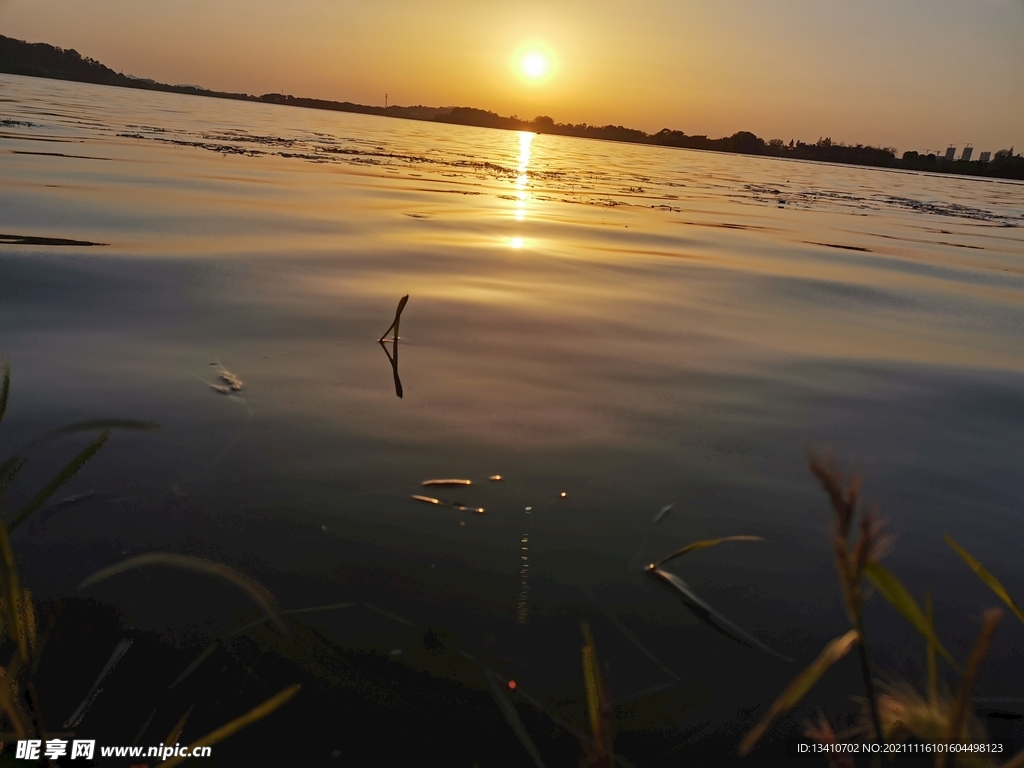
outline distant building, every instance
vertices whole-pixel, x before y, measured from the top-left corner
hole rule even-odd
[[[955,146],[950,145],[947,149],[944,156],[947,161],[953,161],[955,158],[956,150]]]
[[[965,162],[970,161],[973,151],[973,147],[970,145],[968,145],[963,149],[960,160]]]
[[[991,156],[991,151],[984,151],[980,153],[979,161],[982,163],[989,163]]]

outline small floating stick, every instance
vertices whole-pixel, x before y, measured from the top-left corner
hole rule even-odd
[[[471,480],[465,479],[433,479],[422,482],[422,486],[468,486],[472,485]]]
[[[419,495],[413,495],[412,499],[426,503],[437,505],[444,505],[443,502],[435,498]]]
[[[399,337],[400,316],[406,305],[410,295],[405,295],[400,300],[397,306],[396,313],[393,323],[389,327],[382,335],[378,341],[383,342],[384,340],[393,329],[394,332],[393,337],[394,341],[397,341]]]

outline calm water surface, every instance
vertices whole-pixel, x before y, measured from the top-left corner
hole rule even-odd
[[[0,76],[0,233],[94,242],[94,246],[0,244],[0,352],[10,355],[14,384],[0,445],[4,455],[30,436],[73,419],[120,417],[159,421],[155,434],[118,433],[65,492],[94,494],[17,534],[27,579],[44,595],[70,594],[82,577],[129,554],[161,548],[222,560],[260,576],[287,608],[346,600],[372,602],[421,626],[449,626],[464,647],[552,707],[580,708],[579,621],[591,621],[621,707],[678,741],[735,740],[798,668],[733,643],[696,622],[637,567],[696,539],[744,532],[768,541],[705,550],[674,567],[715,608],[802,664],[845,626],[829,554],[826,502],[806,470],[804,448],[828,445],[867,476],[867,491],[900,539],[886,561],[918,595],[935,590],[938,626],[957,656],[966,656],[981,611],[995,600],[941,540],[949,533],[980,558],[1018,597],[1024,594],[1024,184],[608,143]],[[120,605],[129,621],[194,645],[241,622],[233,593],[211,593],[200,606],[163,582],[126,578],[96,587],[93,596]],[[380,651],[407,649],[396,663],[418,665],[416,632],[371,612],[309,619],[338,643]],[[880,666],[916,681],[924,664],[919,639],[877,598],[867,616]],[[989,695],[1022,695],[1024,627],[1007,620],[981,683]],[[15,504],[83,444],[70,440],[41,451],[13,493]],[[471,478],[473,487],[427,494],[487,510],[481,516],[410,499],[433,477]],[[398,399],[389,357],[377,342],[404,293]],[[222,367],[245,381],[239,393],[226,397],[210,389]]]

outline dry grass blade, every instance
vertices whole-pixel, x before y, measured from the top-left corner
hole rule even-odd
[[[180,737],[186,723],[195,706],[194,704],[189,707],[176,724],[165,740],[162,742],[164,745],[171,746],[175,745]]]
[[[960,734],[970,710],[970,704],[974,688],[998,626],[1003,616],[1002,609],[993,608],[985,611],[983,615],[983,625],[966,667],[957,696],[953,704],[946,726],[944,737],[945,743],[952,743]],[[946,755],[942,752],[937,759],[938,768],[944,764]]]
[[[113,670],[130,648],[133,643],[132,638],[124,638],[116,645],[110,657],[91,688],[79,706],[63,725],[64,729],[77,727],[83,718],[87,710],[101,690],[99,686],[107,675]]]
[[[193,672],[208,658],[215,652],[220,645],[219,641],[213,641],[207,645],[204,649],[182,672],[169,687],[169,690],[174,688],[185,679]],[[261,623],[265,619],[260,619]]]
[[[21,605],[22,615],[22,621],[26,637],[28,651],[34,657],[37,640],[37,620],[32,595],[29,589],[23,587]]]
[[[864,573],[882,595],[938,652],[953,668],[958,669],[955,661],[942,645],[935,634],[930,621],[911,594],[896,576],[878,563],[867,563],[864,568]]]
[[[771,706],[768,712],[762,719],[744,738],[739,747],[739,753],[742,757],[748,754],[776,719],[790,710],[798,703],[831,666],[848,653],[859,640],[859,633],[855,630],[851,630],[844,635],[831,641],[822,651],[816,659],[793,680]]]
[[[816,722],[804,721],[804,733],[805,737],[830,746],[837,745],[839,741],[831,724],[819,709]],[[855,768],[852,757],[848,754],[843,754],[837,749],[833,754],[825,753],[830,768]]]
[[[985,569],[983,565],[949,536],[943,536],[947,542],[976,574],[1013,612],[1020,620],[1024,623],[1024,611],[1012,599],[998,579]]]
[[[515,733],[522,746],[538,768],[546,768],[535,745],[522,723],[517,712],[502,690],[505,681],[498,678],[496,674],[486,667],[484,671],[489,687],[494,698],[509,725]]]
[[[173,553],[157,552],[135,556],[119,563],[100,570],[88,577],[77,586],[80,590],[113,576],[132,569],[152,565],[165,566],[216,577],[234,585],[250,596],[264,611],[281,634],[288,635],[289,631],[270,592],[258,582],[223,564],[195,557]]]
[[[744,535],[733,536],[697,541],[686,546],[666,557],[648,566],[649,569],[653,568],[657,568],[668,561],[691,552],[712,547],[725,542],[740,541],[764,541],[763,537]]]
[[[3,375],[2,382],[0,382],[0,421],[2,421],[5,414],[9,396],[10,384],[10,368],[9,359],[5,357],[2,367]]]
[[[927,683],[929,702],[934,704],[938,698],[938,681],[936,651],[936,644],[929,637],[926,650],[926,656],[928,675]],[[932,599],[931,592],[927,591],[925,597],[925,603],[926,617],[933,636],[934,634],[934,620]]]
[[[13,531],[44,503],[58,488],[70,481],[81,468],[105,443],[112,433],[109,429],[103,431],[95,440],[78,454],[56,475],[42,488],[9,524],[9,530]]]
[[[758,648],[784,661],[793,661],[793,659],[782,654],[769,647],[753,636],[733,623],[702,600],[676,575],[658,568],[648,566],[647,573],[656,578],[681,598],[684,604],[693,614],[720,633],[743,645]]]
[[[24,624],[21,603],[23,595],[20,585],[15,559],[6,526],[0,520],[0,556],[3,564],[2,593],[7,610],[4,617],[8,632],[17,644],[21,660],[27,662],[30,658],[28,653],[27,634]]]
[[[293,684],[243,715],[190,744],[188,750],[190,754],[198,747],[211,746],[227,738],[249,725],[262,719],[276,710],[292,698],[302,687],[298,684]],[[160,764],[161,768],[171,768],[184,762],[190,758],[177,756]]]
[[[582,650],[582,663],[591,731],[598,746],[602,743],[601,706],[604,696],[602,682],[597,657],[595,644],[588,624],[584,622],[582,628],[585,640],[585,644]]]

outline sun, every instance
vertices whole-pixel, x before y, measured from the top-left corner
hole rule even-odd
[[[524,55],[521,62],[521,68],[523,73],[530,79],[537,79],[543,77],[548,71],[550,67],[549,62],[546,56],[540,52],[532,51]]]
[[[508,62],[521,82],[535,86],[547,83],[553,79],[559,69],[559,59],[551,46],[542,41],[534,40],[521,43]]]

